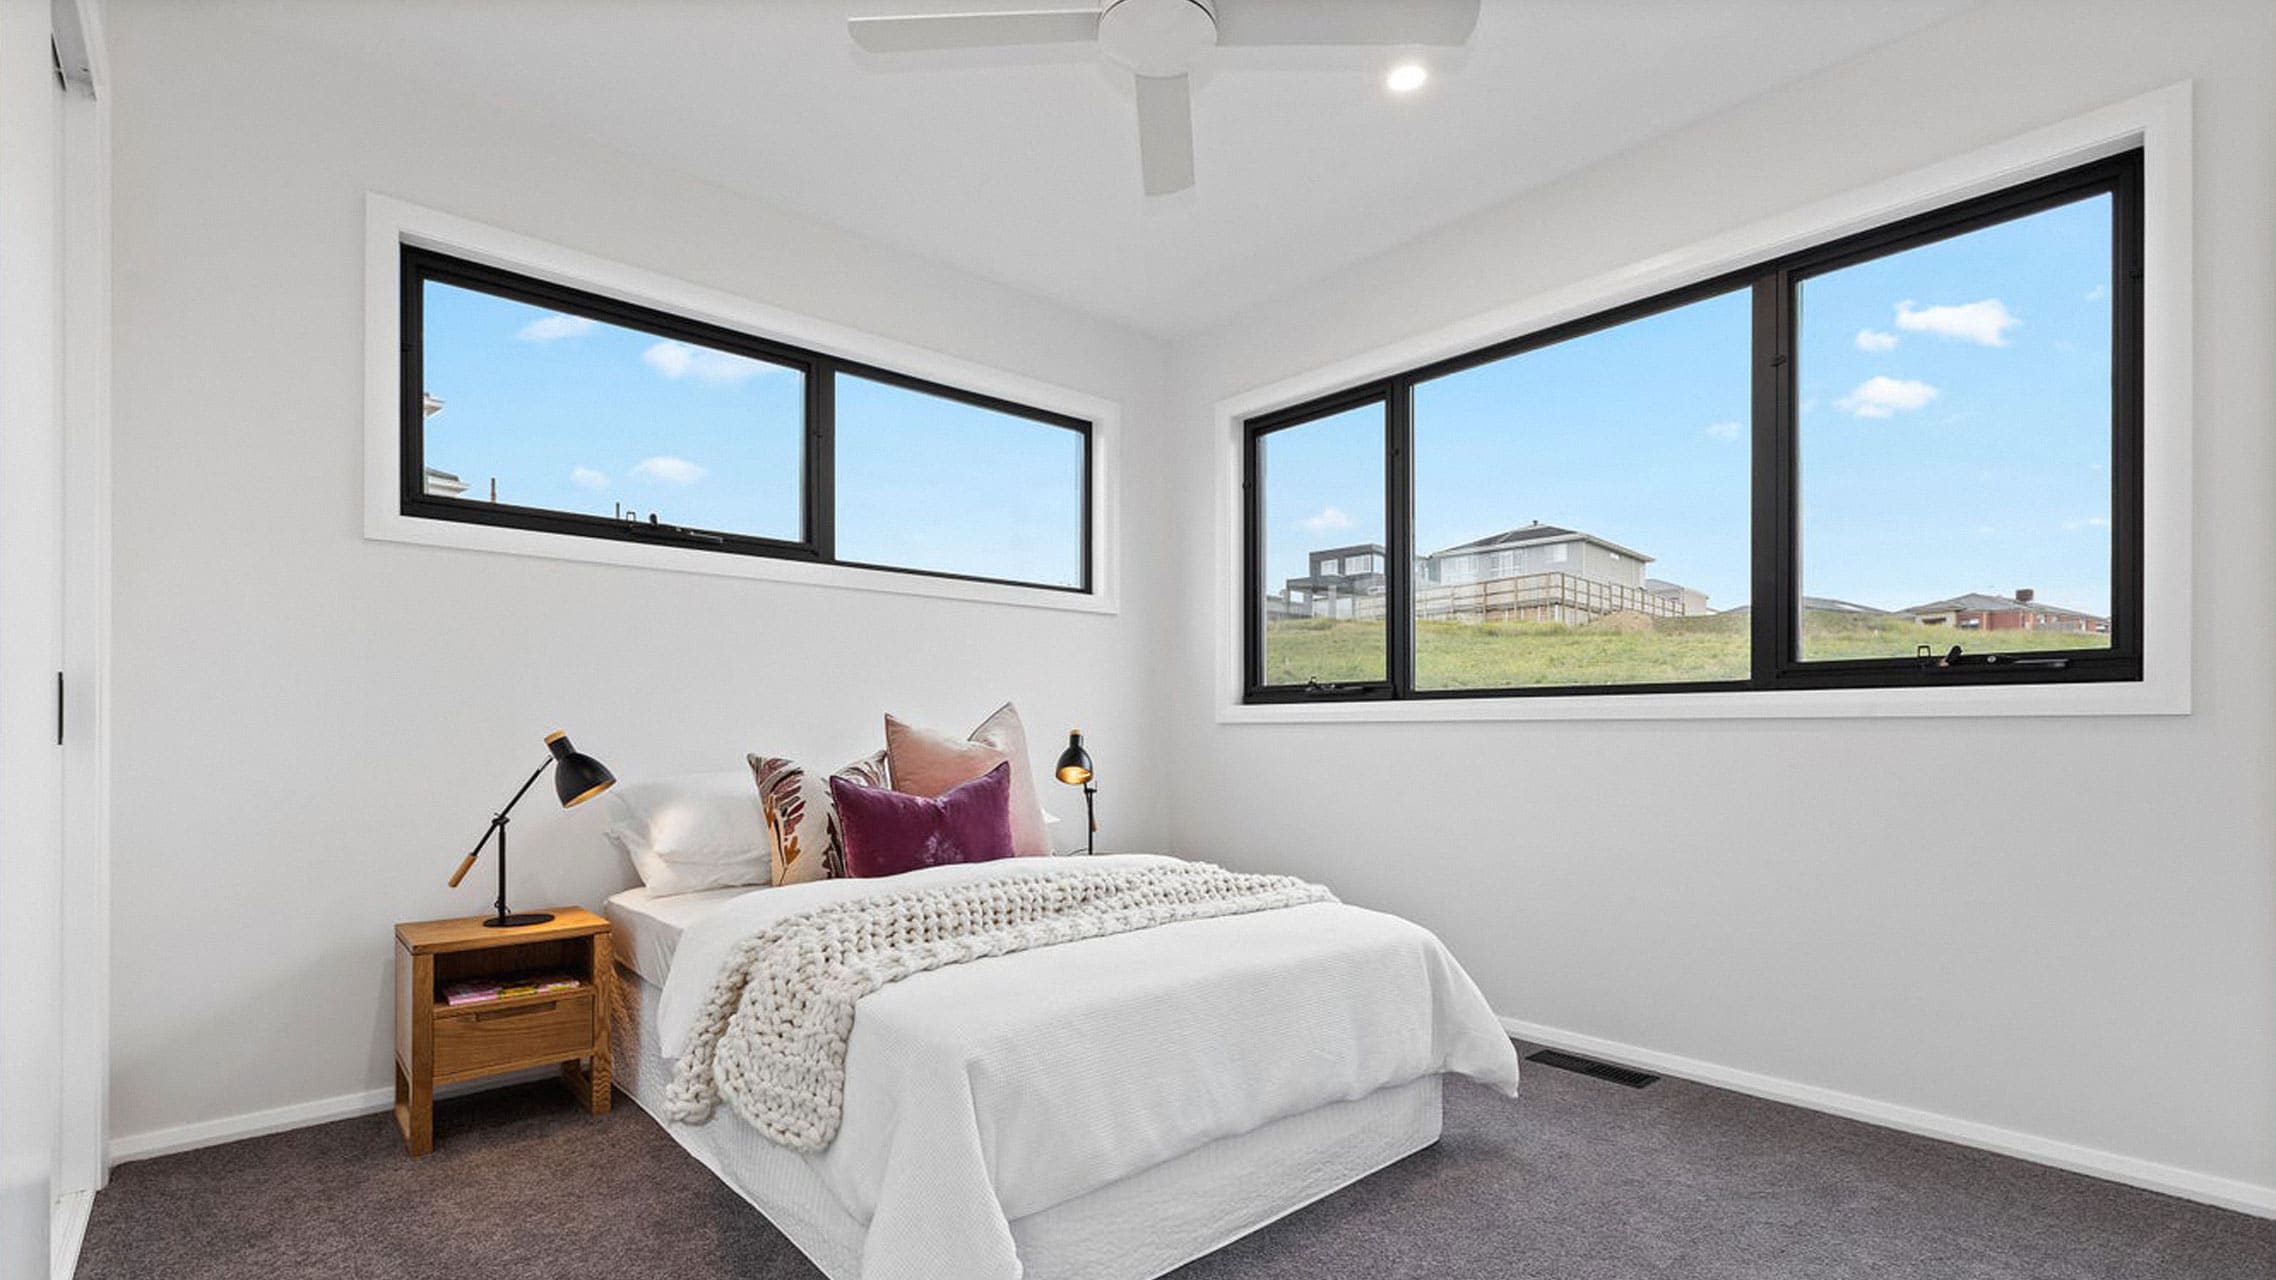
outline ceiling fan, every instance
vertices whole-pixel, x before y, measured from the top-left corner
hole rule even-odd
[[[856,17],[847,20],[854,42],[866,51],[884,53],[1095,42],[1105,57],[1135,74],[1143,187],[1148,196],[1170,194],[1193,186],[1194,174],[1188,71],[1200,53],[1216,46],[1454,46],[1467,42],[1479,16],[1480,0],[1105,0],[1092,6],[1046,10]]]

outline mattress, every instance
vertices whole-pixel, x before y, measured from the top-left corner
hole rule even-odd
[[[1442,1078],[1432,1075],[1355,1099],[1336,1102],[1218,1140],[1099,1189],[1012,1221],[1024,1280],[1152,1280],[1438,1141],[1442,1120]],[[696,1126],[668,1121],[663,1102],[672,1067],[660,1054],[659,987],[628,969],[620,969],[613,1037],[614,1081],[676,1141],[771,1222],[831,1280],[860,1280],[866,1226],[846,1210],[805,1158],[770,1142],[724,1107]]]
[[[723,903],[767,887],[754,885],[723,888],[669,896],[651,895],[645,887],[635,887],[609,897],[604,904],[603,914],[614,928],[616,959],[643,979],[659,987],[666,982],[678,945],[687,928]]]

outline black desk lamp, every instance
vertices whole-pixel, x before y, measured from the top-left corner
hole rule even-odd
[[[1088,824],[1086,839],[1086,855],[1095,854],[1095,836],[1098,829],[1095,812],[1095,775],[1092,761],[1083,745],[1081,729],[1070,730],[1069,744],[1058,759],[1055,771],[1057,779],[1064,784],[1081,786],[1084,794]]]
[[[555,776],[557,797],[564,808],[575,806],[607,790],[616,781],[612,773],[598,761],[574,750],[563,732],[555,731],[545,739],[551,753],[522,785],[502,811],[495,814],[483,838],[465,858],[449,881],[449,887],[457,888],[493,835],[497,839],[498,891],[495,916],[482,922],[489,927],[519,927],[545,923],[555,919],[551,913],[509,913],[506,901],[506,827],[511,811],[547,767],[558,765]]]

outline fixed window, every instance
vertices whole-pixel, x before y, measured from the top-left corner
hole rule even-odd
[[[1256,702],[2135,680],[2141,679],[2141,155],[2133,151],[1246,421],[1249,583],[1246,700]],[[1388,587],[1377,612],[1344,617],[1275,606],[1281,565],[1362,540],[1329,523],[1378,508]],[[1278,458],[1333,457],[1297,467],[1301,482],[1275,473]],[[1373,483],[1383,489],[1379,507],[1352,496]]]
[[[989,404],[954,399],[906,382],[842,372],[834,378],[836,554],[846,563],[896,567],[955,576],[1002,579],[1075,589],[1084,584],[1088,433],[1049,425]]]
[[[408,245],[402,252],[402,513],[408,516],[1083,592],[1091,590],[1091,424]]]
[[[1425,562],[1453,560],[1465,566],[1449,585],[1420,575],[1411,592],[1415,688],[1425,690],[1485,690],[1599,684],[1642,685],[1743,680],[1749,672],[1748,635],[1741,610],[1749,595],[1750,464],[1743,436],[1721,426],[1747,417],[1748,300],[1743,289],[1664,310],[1416,381],[1412,388],[1413,526],[1416,550]],[[1625,546],[1684,548],[1683,572],[1725,615],[1691,612],[1647,589],[1646,564],[1621,552]]]

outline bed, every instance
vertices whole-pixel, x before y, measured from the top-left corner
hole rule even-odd
[[[670,1120],[664,1094],[698,1005],[734,944],[776,918],[849,897],[984,877],[1062,874],[1059,859],[1016,859],[894,877],[657,897],[635,888],[608,900],[620,964],[614,1053],[619,1085],[679,1143],[778,1227],[832,1280],[1150,1280],[1437,1141],[1442,1074],[1458,1072],[1515,1094],[1516,1054],[1475,987],[1429,932],[1398,918],[1333,902],[1179,923],[1019,952],[917,974],[863,997],[846,1047],[843,1124],[827,1150],[805,1155],[771,1142],[724,1105],[698,1124]],[[1141,854],[1078,862],[1147,862]]]

